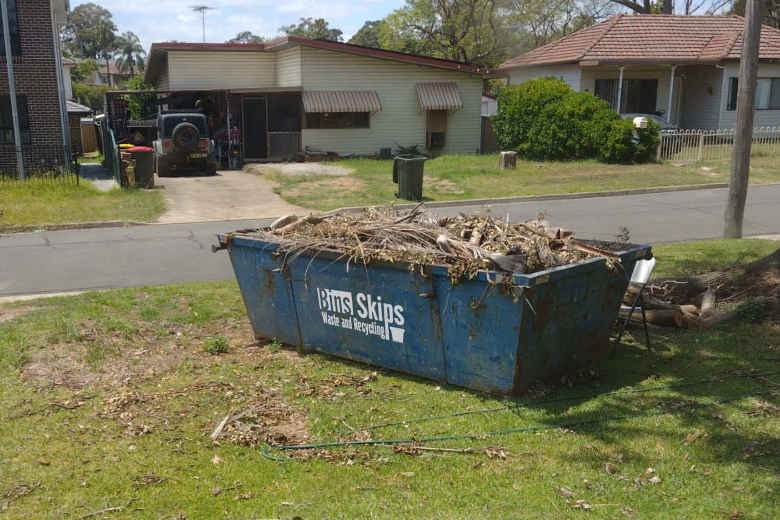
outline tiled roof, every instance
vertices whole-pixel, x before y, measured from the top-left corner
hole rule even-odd
[[[499,69],[558,63],[569,63],[583,61],[612,62],[716,62],[726,59],[739,59],[741,54],[744,19],[739,16],[625,15],[619,14],[605,21],[514,58],[502,64]],[[761,41],[759,55],[760,59],[780,60],[780,30],[762,25]]]

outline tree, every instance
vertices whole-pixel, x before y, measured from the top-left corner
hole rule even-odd
[[[574,0],[532,1],[516,1],[510,1],[506,10],[506,15],[515,38],[513,55],[519,54],[565,36],[571,33],[599,22],[615,13],[615,4],[607,0],[592,0],[588,1]]]
[[[140,120],[154,117],[157,112],[157,98],[155,94],[129,94],[124,97],[128,100],[128,109],[131,119]],[[155,90],[153,85],[145,83],[143,76],[139,74],[128,80],[125,86],[129,90]]]
[[[74,83],[83,83],[91,73],[100,70],[96,60],[91,58],[80,60],[71,68],[71,78]]]
[[[500,16],[498,0],[407,0],[406,5],[394,11],[386,17],[381,43],[383,48],[408,51],[410,46],[418,53],[448,59],[487,65],[496,65],[503,56],[501,51],[505,48],[506,28],[503,24],[504,18]]]
[[[317,39],[343,42],[342,33],[341,29],[331,28],[326,20],[322,18],[315,19],[308,17],[301,17],[300,23],[281,27],[279,30],[289,36],[311,39]]]
[[[642,2],[627,0],[612,0],[614,3],[622,5],[639,14],[652,14],[656,13],[665,14],[672,14],[674,10],[674,4],[673,0],[660,0],[656,1],[650,0],[642,0]]]
[[[145,62],[145,57],[146,53],[141,44],[140,40],[136,34],[130,31],[127,31],[117,38],[117,58],[116,63],[118,68],[123,71],[128,71],[134,75],[136,70],[140,71],[144,68]]]
[[[68,15],[68,20],[64,33],[64,40],[70,52],[75,56],[85,58],[100,59],[108,52],[113,53],[117,27],[113,20],[112,14],[106,9],[93,3],[85,3],[74,8]]]
[[[762,11],[762,23],[775,28],[780,29],[780,0],[763,0]],[[745,12],[745,0],[736,0],[733,2],[732,13],[744,16]]]
[[[644,14],[674,14],[675,12],[686,15],[703,14],[715,14],[722,11],[731,4],[736,2],[733,0],[679,0],[677,10],[674,0],[642,0],[642,2],[629,0],[610,0],[614,3],[625,7],[637,13]]]
[[[241,31],[233,38],[227,41],[227,43],[238,43],[243,44],[256,43],[260,43],[264,41],[264,37],[253,34],[251,31]]]
[[[348,43],[365,47],[380,48],[381,30],[383,24],[383,20],[376,20],[372,21],[366,21],[362,27],[355,33]]]

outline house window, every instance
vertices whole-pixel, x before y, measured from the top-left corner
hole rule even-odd
[[[7,6],[9,17],[9,28],[11,36],[11,40],[12,56],[21,56],[21,42],[19,33],[18,14],[17,16],[16,0],[7,0]],[[5,41],[4,39],[2,19],[0,14],[0,50],[4,50]]]
[[[758,78],[757,82],[755,95],[754,108],[758,110],[780,110],[780,78]],[[731,111],[736,110],[738,91],[738,78],[733,77],[729,79],[727,110]]]
[[[0,144],[15,144],[10,97],[6,96],[0,96]],[[29,122],[26,96],[17,96],[17,103],[19,120],[19,124],[22,136],[22,142],[30,145]]]
[[[621,102],[620,113],[656,113],[658,83],[658,79],[624,79],[621,94]],[[596,79],[594,92],[596,96],[608,102],[613,109],[617,106],[618,90],[618,79]]]
[[[448,110],[428,110],[426,113],[426,148],[433,150],[440,149],[445,146]]]
[[[338,129],[361,128],[369,128],[370,116],[369,112],[336,112],[332,113],[306,113],[306,129]]]
[[[271,132],[300,132],[301,128],[301,98],[300,94],[272,94],[268,96],[268,119],[269,117],[268,130]]]

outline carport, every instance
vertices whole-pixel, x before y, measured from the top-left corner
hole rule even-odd
[[[105,109],[107,125],[113,131],[117,143],[150,144],[157,136],[156,118],[159,113],[167,111],[200,111],[207,116],[210,135],[215,142],[220,169],[239,169],[243,163],[288,160],[295,158],[301,150],[301,131],[303,114],[301,89],[289,88],[267,88],[258,89],[154,90],[124,90],[107,92],[105,98]],[[130,119],[130,102],[141,107],[142,119]]]

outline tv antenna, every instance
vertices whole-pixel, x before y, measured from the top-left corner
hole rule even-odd
[[[206,43],[206,34],[205,15],[207,10],[213,10],[214,8],[210,6],[206,5],[194,5],[189,7],[194,11],[200,12],[202,16],[202,32],[203,42]]]

